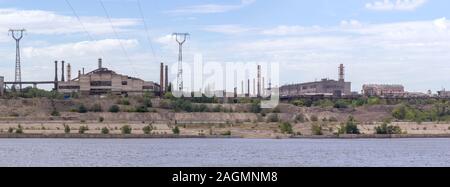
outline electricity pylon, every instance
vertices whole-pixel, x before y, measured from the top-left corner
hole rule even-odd
[[[173,36],[175,36],[176,41],[179,45],[179,50],[178,65],[177,82],[179,91],[183,91],[183,67],[182,63],[183,59],[182,54],[182,49],[183,45],[186,41],[188,36],[189,36],[189,33],[173,33]]]
[[[10,29],[9,32],[10,32],[12,37],[16,42],[16,54],[15,73],[15,83],[13,86],[15,89],[17,82],[19,85],[19,89],[20,93],[22,91],[21,76],[21,68],[20,49],[20,41],[23,37],[23,33],[27,30],[23,29]]]

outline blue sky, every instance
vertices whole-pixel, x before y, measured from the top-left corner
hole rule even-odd
[[[353,82],[353,91],[360,91],[362,84],[369,83],[394,84],[404,84],[407,90],[424,92],[429,89],[436,91],[445,88],[450,89],[450,30],[449,13],[450,1],[444,0],[295,0],[230,0],[226,1],[198,0],[140,0],[142,15],[137,0],[101,0],[111,20],[111,24],[99,0],[68,0],[69,4],[63,0],[0,0],[0,30],[5,31],[0,37],[0,74],[11,80],[14,72],[14,43],[7,33],[8,28],[24,28],[28,30],[22,43],[23,69],[23,80],[52,80],[53,60],[65,60],[71,63],[74,70],[73,74],[82,67],[89,69],[95,68],[97,57],[103,57],[106,65],[121,73],[134,75],[147,80],[158,80],[158,61],[176,62],[176,44],[169,35],[174,32],[188,32],[192,34],[186,46],[186,64],[193,60],[193,54],[202,53],[206,61],[228,62],[233,61],[276,61],[282,64],[281,83],[288,83],[312,81],[322,78],[337,78],[337,67],[341,62],[347,66],[347,79]],[[80,16],[80,22],[75,15]]]

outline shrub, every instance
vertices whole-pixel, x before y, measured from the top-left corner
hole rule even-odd
[[[354,116],[350,116],[345,124],[346,125],[342,124],[340,129],[339,130],[339,134],[360,134],[360,132],[357,126],[357,122],[356,121],[353,117]]]
[[[88,126],[80,126],[79,131],[78,130],[79,134],[83,134],[87,131],[89,130]]]
[[[143,129],[142,129],[145,135],[146,134],[150,134],[153,129],[154,128],[150,125],[143,127]]]
[[[143,105],[147,107],[152,107],[153,106],[150,98],[144,98]]]
[[[286,134],[293,134],[293,132],[292,125],[290,123],[286,122],[283,123],[279,126],[281,133]]]
[[[341,109],[348,108],[348,103],[344,100],[339,100],[335,102],[334,107],[335,108]]]
[[[272,109],[272,113],[281,113],[281,111],[279,107],[274,107],[276,108]]]
[[[142,105],[137,107],[136,108],[136,112],[140,113],[144,113],[149,112],[148,108],[146,107],[148,106]]]
[[[101,105],[97,103],[98,104],[94,104],[91,108],[90,111],[95,112],[102,112],[103,110],[102,111],[102,106]]]
[[[180,128],[179,130],[178,126],[174,126],[176,127],[172,129],[174,135],[175,134],[177,135],[180,134]]]
[[[314,123],[311,128],[313,136],[314,135],[323,135],[322,128],[322,126],[318,124]]]
[[[255,103],[255,102],[251,104],[250,111],[253,113],[260,113],[262,109],[261,108],[261,107],[259,103]]]
[[[113,105],[109,108],[109,112],[113,113],[117,113],[121,110],[120,109],[118,105]]]
[[[18,127],[15,132],[17,134],[22,134],[23,133],[23,129],[21,125],[18,125]]]
[[[125,99],[120,99],[117,103],[117,104],[122,105],[130,105],[130,101],[128,99],[124,98]]]
[[[268,122],[278,122],[279,120],[278,115],[276,114],[272,114],[268,116],[267,121]]]
[[[67,134],[69,134],[71,130],[69,126],[70,125],[64,125],[64,132]]]
[[[104,117],[100,116],[102,117],[99,117],[98,121],[101,123],[104,122]]]
[[[51,112],[51,116],[60,116],[60,113],[55,109]]]
[[[132,130],[132,129],[129,125],[125,125],[120,128],[122,134],[131,134]]]
[[[78,106],[78,113],[87,113],[88,111],[86,107],[82,104]]]
[[[301,113],[297,115],[295,119],[297,121],[303,123],[305,122],[305,115]]]
[[[14,132],[14,128],[10,127],[8,129],[8,133],[13,133]]]
[[[398,126],[387,125],[389,124],[385,122],[381,126],[375,127],[376,134],[401,134],[402,132],[400,127]]]
[[[104,134],[109,134],[110,130],[106,127],[104,127],[101,129],[101,133]]]
[[[318,117],[315,115],[313,115],[310,117],[311,121],[316,122],[318,121]]]
[[[231,136],[231,131],[229,130],[220,134],[223,136]]]

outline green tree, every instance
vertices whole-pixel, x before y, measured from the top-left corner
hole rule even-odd
[[[113,105],[109,108],[109,112],[113,113],[117,113],[121,110],[120,109],[118,105]]]
[[[180,133],[180,128],[179,130],[178,126],[174,126],[176,127],[172,129],[173,133],[174,134],[179,135]]]
[[[148,125],[144,127],[143,127],[142,131],[143,129],[144,134],[150,134],[153,129],[154,128],[150,125]]]
[[[106,127],[104,127],[101,129],[101,133],[104,134],[109,134],[110,130]]]
[[[279,126],[281,133],[286,134],[293,134],[293,129],[291,124],[287,122],[284,122]]]
[[[132,130],[132,129],[129,125],[125,125],[121,127],[121,133],[124,134],[131,134]]]

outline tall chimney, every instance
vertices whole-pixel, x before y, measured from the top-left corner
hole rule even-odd
[[[81,71],[79,69],[78,74],[78,80],[80,80],[81,76]]]
[[[261,65],[258,65],[257,68],[257,97],[260,97],[261,95]]]
[[[71,66],[69,62],[67,65],[67,81],[69,81],[70,83],[71,79]]]
[[[83,66],[82,71],[83,76],[85,73],[85,68]]]
[[[345,76],[344,71],[344,65],[342,64],[340,64],[339,69],[339,81],[344,82],[345,80],[344,74]]]
[[[55,77],[54,81],[57,82],[58,80],[58,61],[55,61]]]
[[[266,93],[265,88],[265,77],[262,77],[262,94],[264,97]]]
[[[64,71],[65,65],[65,61],[62,61],[61,64],[62,64],[61,67],[62,68],[61,73],[62,71],[61,76],[61,81],[64,82],[65,82],[65,74],[64,76],[65,71],[64,73],[65,69]]]
[[[253,95],[256,95],[256,82],[254,77],[253,80]]]
[[[244,81],[242,81],[241,84],[241,94],[245,95],[244,86]]]
[[[57,90],[58,88],[58,61],[55,61],[55,76],[54,83],[55,81],[54,86],[54,90]]]
[[[164,91],[164,63],[161,62],[160,67],[160,89],[161,97]]]
[[[248,79],[247,88],[248,86],[247,91],[247,95],[249,98],[250,94],[250,79]]]
[[[98,61],[98,69],[101,69],[102,67],[102,58],[99,58]]]
[[[165,82],[165,86],[164,87],[166,92],[170,91],[168,90],[169,86],[168,75],[168,67],[166,64],[165,69],[165,80],[164,78]]]

